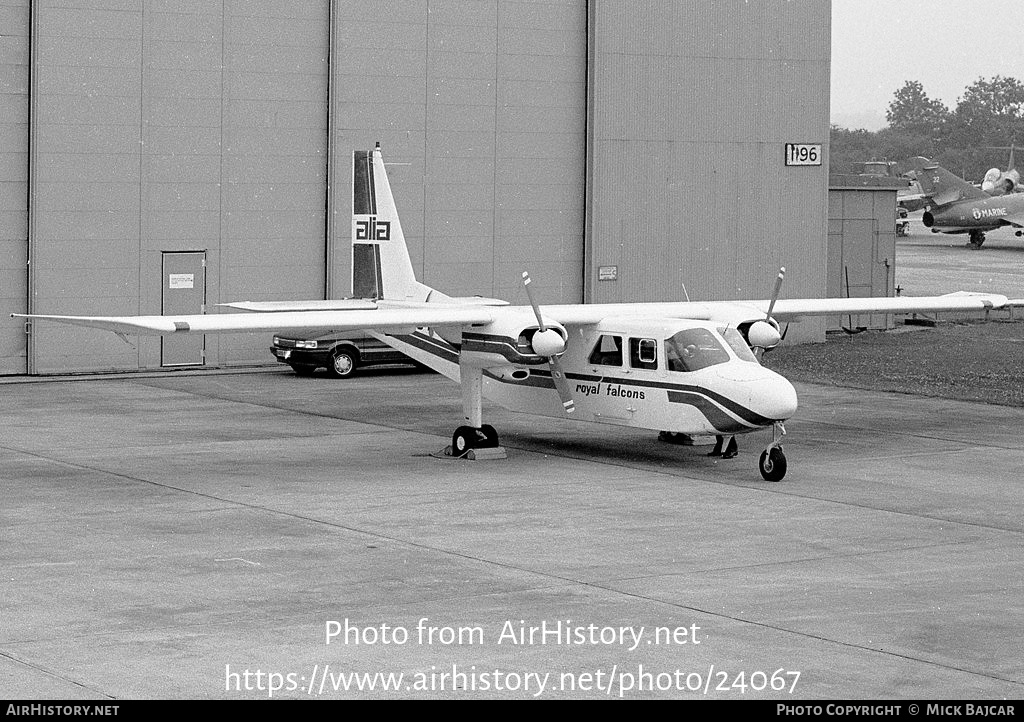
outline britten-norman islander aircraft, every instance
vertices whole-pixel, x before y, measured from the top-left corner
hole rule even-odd
[[[774,439],[760,455],[759,468],[764,480],[780,481],[788,468],[781,444],[785,422],[797,411],[797,394],[788,380],[760,365],[757,355],[780,343],[779,324],[805,316],[974,310],[1000,307],[1008,301],[1003,295],[971,294],[912,298],[778,299],[783,273],[779,273],[771,300],[741,301],[538,305],[532,294],[530,276],[522,273],[530,304],[514,306],[497,299],[449,297],[416,280],[378,143],[374,150],[354,152],[353,215],[353,285],[360,298],[301,302],[247,302],[224,304],[247,313],[108,317],[29,315],[24,318],[57,321],[133,334],[367,330],[375,337],[460,384],[465,422],[454,431],[450,452],[454,457],[500,455],[497,430],[483,422],[483,397],[514,411],[656,430],[672,436],[735,435],[772,427]]]

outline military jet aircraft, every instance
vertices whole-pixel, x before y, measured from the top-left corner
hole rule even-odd
[[[978,249],[984,242],[986,232],[1005,226],[1015,227],[1017,237],[1024,233],[1024,194],[993,196],[965,181],[927,158],[915,156],[912,161],[923,192],[930,199],[921,220],[934,233],[969,234],[969,246]]]
[[[325,332],[360,329],[460,384],[464,419],[453,434],[450,453],[456,457],[499,456],[499,433],[482,419],[484,397],[514,411],[654,430],[671,435],[733,435],[773,428],[773,438],[758,459],[762,478],[779,482],[788,468],[782,445],[784,422],[797,411],[797,393],[786,378],[761,366],[756,353],[780,343],[779,324],[807,316],[998,308],[1008,301],[1001,295],[970,294],[915,298],[779,299],[783,274],[780,270],[770,299],[745,301],[540,305],[534,300],[529,273],[522,273],[529,305],[511,305],[499,299],[450,297],[416,280],[379,145],[371,151],[354,151],[352,238],[353,284],[361,298],[300,302],[241,302],[226,305],[246,313],[217,313],[200,315],[96,317],[45,315],[22,316],[36,321],[49,320],[106,329],[119,334],[159,334],[284,331],[291,329],[317,329]]]
[[[999,196],[1023,191],[1019,172],[1016,168],[1014,155],[1015,147],[1012,143],[1009,147],[992,147],[996,148],[1004,148],[1009,150],[1008,168],[1004,171],[996,167],[989,169],[984,176],[981,186],[982,190],[993,196]]]

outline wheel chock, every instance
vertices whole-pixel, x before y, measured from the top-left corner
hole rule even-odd
[[[486,447],[470,449],[460,457],[453,456],[451,445],[447,445],[440,454],[435,455],[438,459],[442,456],[449,458],[458,458],[470,460],[484,460],[507,459],[507,454],[505,448],[500,446],[494,447]]]

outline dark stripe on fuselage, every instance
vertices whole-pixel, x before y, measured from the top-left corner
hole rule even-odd
[[[499,355],[511,363],[527,365],[534,365],[546,363],[547,359],[536,354],[523,354],[515,340],[509,337],[470,332],[462,332],[462,350],[467,351]]]
[[[706,398],[725,408],[749,424],[756,426],[772,425],[773,420],[760,415],[726,396],[703,387],[687,384],[678,384],[652,380],[641,380],[633,378],[579,374],[566,374],[569,380],[593,383],[603,383],[623,386],[662,389],[668,392],[669,402],[694,404],[690,401],[694,395]],[[550,372],[545,370],[531,370],[531,375],[546,376],[550,377]]]
[[[748,422],[741,423],[721,409],[710,397],[711,393],[705,390],[690,392],[684,392],[668,390],[668,402],[693,406],[719,431],[727,433],[734,433],[749,430],[751,422],[757,427],[770,425],[771,421],[766,419],[761,423],[750,421],[750,417],[761,419],[765,418],[727,399],[731,411]]]
[[[666,390],[669,402],[693,406],[718,430],[724,433],[735,433],[753,430],[749,427],[768,427],[775,421],[757,413],[722,394],[698,386],[637,379],[572,373],[566,373],[567,379],[572,382],[600,383],[631,387],[639,387]],[[395,335],[397,339],[451,362],[458,363],[458,350],[446,342],[418,331],[411,335]],[[498,377],[484,370],[485,376],[500,383],[537,388],[555,389],[550,370],[532,368],[527,378],[519,380]],[[724,411],[723,407],[743,421],[738,421]]]

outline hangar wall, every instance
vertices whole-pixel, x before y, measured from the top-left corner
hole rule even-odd
[[[530,269],[541,302],[576,302],[582,298],[586,120],[585,113],[587,20],[585,0],[522,1],[436,0],[338,0],[333,28],[336,52],[332,54],[332,238],[332,289],[344,296],[350,288],[349,227],[352,149],[369,149],[379,139],[419,280],[453,295],[488,295],[526,304],[520,273]]]
[[[2,91],[24,105],[0,114],[0,154],[27,159],[30,171],[4,170],[0,272],[23,276],[25,247],[34,256],[29,284],[1,302],[38,313],[149,314],[171,308],[167,286],[187,278],[188,304],[251,300],[339,297],[349,293],[351,151],[381,141],[417,272],[425,282],[457,295],[480,293],[524,302],[519,273],[531,271],[541,303],[681,298],[682,283],[696,299],[767,295],[777,266],[788,265],[787,296],[824,293],[826,168],[782,168],[782,142],[828,142],[828,5],[813,0],[705,3],[556,0],[322,0],[290,5],[268,0],[66,0],[0,0],[0,12],[21,19],[22,35],[1,45]],[[169,349],[159,338],[143,337],[132,347],[108,333],[36,323],[26,357],[24,331],[7,323],[0,341],[1,374],[155,369],[172,361],[226,365],[267,363],[266,335],[209,335],[198,349]],[[623,270],[613,287],[596,281],[597,267],[611,262]]]
[[[829,124],[830,4],[809,0],[749,3],[738,0],[709,3],[679,3],[668,0],[650,0],[639,3],[590,3],[591,60],[589,152],[587,300],[592,302],[684,300],[683,286],[692,300],[769,297],[779,266],[788,269],[783,293],[788,297],[825,295],[827,156],[819,166],[784,166],[784,143],[815,143],[827,149]],[[806,321],[793,327],[792,339],[823,338],[822,324]],[[598,280],[601,267],[617,269],[614,280]]]
[[[29,11],[28,0],[0,0],[0,85],[0,320],[0,374],[17,374],[26,372],[27,340],[23,324],[12,321],[9,314],[26,312],[27,286],[28,189]]]
[[[188,252],[201,258],[182,278],[196,294],[194,313],[226,299],[244,300],[255,292],[285,298],[299,289],[306,297],[324,292],[327,0],[286,5],[268,0],[227,0],[221,4],[196,0],[119,0],[111,2],[33,3],[33,167],[32,310],[39,313],[160,314],[166,305],[164,269],[167,254]],[[152,368],[167,365],[168,349],[160,338],[142,337],[132,346],[111,335],[35,324],[32,372]],[[205,362],[233,363],[266,357],[268,340],[253,335],[207,336]],[[179,360],[181,365],[203,364],[202,347],[195,355]]]

